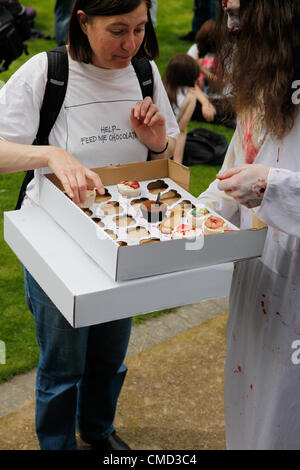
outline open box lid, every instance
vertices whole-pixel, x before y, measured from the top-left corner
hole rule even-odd
[[[135,162],[126,164],[109,166],[91,169],[98,174],[104,186],[117,184],[124,180],[135,180],[139,181],[154,180],[158,178],[171,178],[176,183],[187,191],[189,191],[190,177],[190,169],[178,163],[168,159],[164,159],[160,160],[155,160],[147,162]],[[47,174],[46,177],[61,190],[63,189],[61,184],[57,177],[53,174]]]

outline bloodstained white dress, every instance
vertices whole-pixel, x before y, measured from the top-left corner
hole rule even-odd
[[[263,256],[257,259],[236,263],[232,281],[227,329],[227,355],[225,373],[225,409],[227,449],[300,449],[300,246],[299,242],[300,232],[300,116],[298,116],[291,132],[281,141],[262,136],[260,122],[254,125],[253,114],[249,114],[239,121],[224,162],[223,169],[247,163],[261,163],[271,167],[266,190],[261,207],[255,210],[257,217],[269,226]],[[206,192],[200,195],[199,200],[243,228],[252,227],[252,211],[236,203],[233,199],[217,189],[217,180],[210,185]]]

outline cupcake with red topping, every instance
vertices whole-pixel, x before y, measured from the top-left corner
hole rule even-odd
[[[89,209],[95,202],[96,194],[96,190],[93,186],[89,185],[87,186],[86,195],[86,199],[84,203],[83,204],[82,202],[80,207],[83,209]]]
[[[117,185],[117,187],[119,192],[123,197],[130,198],[139,196],[141,194],[141,190],[140,185],[137,181],[124,181]]]
[[[223,233],[227,228],[227,222],[223,219],[219,217],[212,215],[208,216],[204,222],[203,226],[203,230],[205,235],[217,233]]]
[[[196,236],[196,229],[190,225],[186,224],[181,224],[174,229],[172,235],[172,239],[179,239],[188,238],[192,238]]]

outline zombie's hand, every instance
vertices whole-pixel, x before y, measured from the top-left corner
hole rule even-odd
[[[234,198],[238,203],[244,205],[249,208],[253,208],[258,206],[261,204],[267,185],[267,181],[270,168],[261,164],[247,164],[221,172],[217,175],[217,179],[219,179],[218,188]]]

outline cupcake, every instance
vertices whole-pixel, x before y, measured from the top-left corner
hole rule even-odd
[[[150,223],[154,223],[161,222],[163,219],[167,211],[168,207],[166,204],[160,202],[156,203],[156,201],[152,200],[148,200],[144,202],[140,205],[140,209],[144,218]]]
[[[197,207],[190,210],[187,214],[187,221],[194,227],[202,227],[203,223],[207,217],[210,212],[205,208],[201,207]]]
[[[141,190],[140,185],[137,181],[124,181],[117,185],[117,187],[119,192],[123,197],[130,198],[139,196],[141,194]]]
[[[175,206],[173,210],[171,212],[169,217],[164,219],[162,222],[159,226],[160,231],[164,234],[171,234],[175,227],[179,225],[181,221],[181,216],[182,210],[180,206]]]
[[[196,229],[190,225],[184,224],[182,224],[175,228],[172,234],[172,239],[179,239],[188,238],[192,238],[196,236]]]
[[[83,209],[88,209],[95,203],[96,193],[96,189],[92,186],[87,186],[86,195],[86,199],[84,203],[81,203],[80,207]]]
[[[206,218],[203,225],[204,234],[206,235],[216,233],[223,233],[227,228],[227,222],[223,219],[219,217],[212,215]]]

